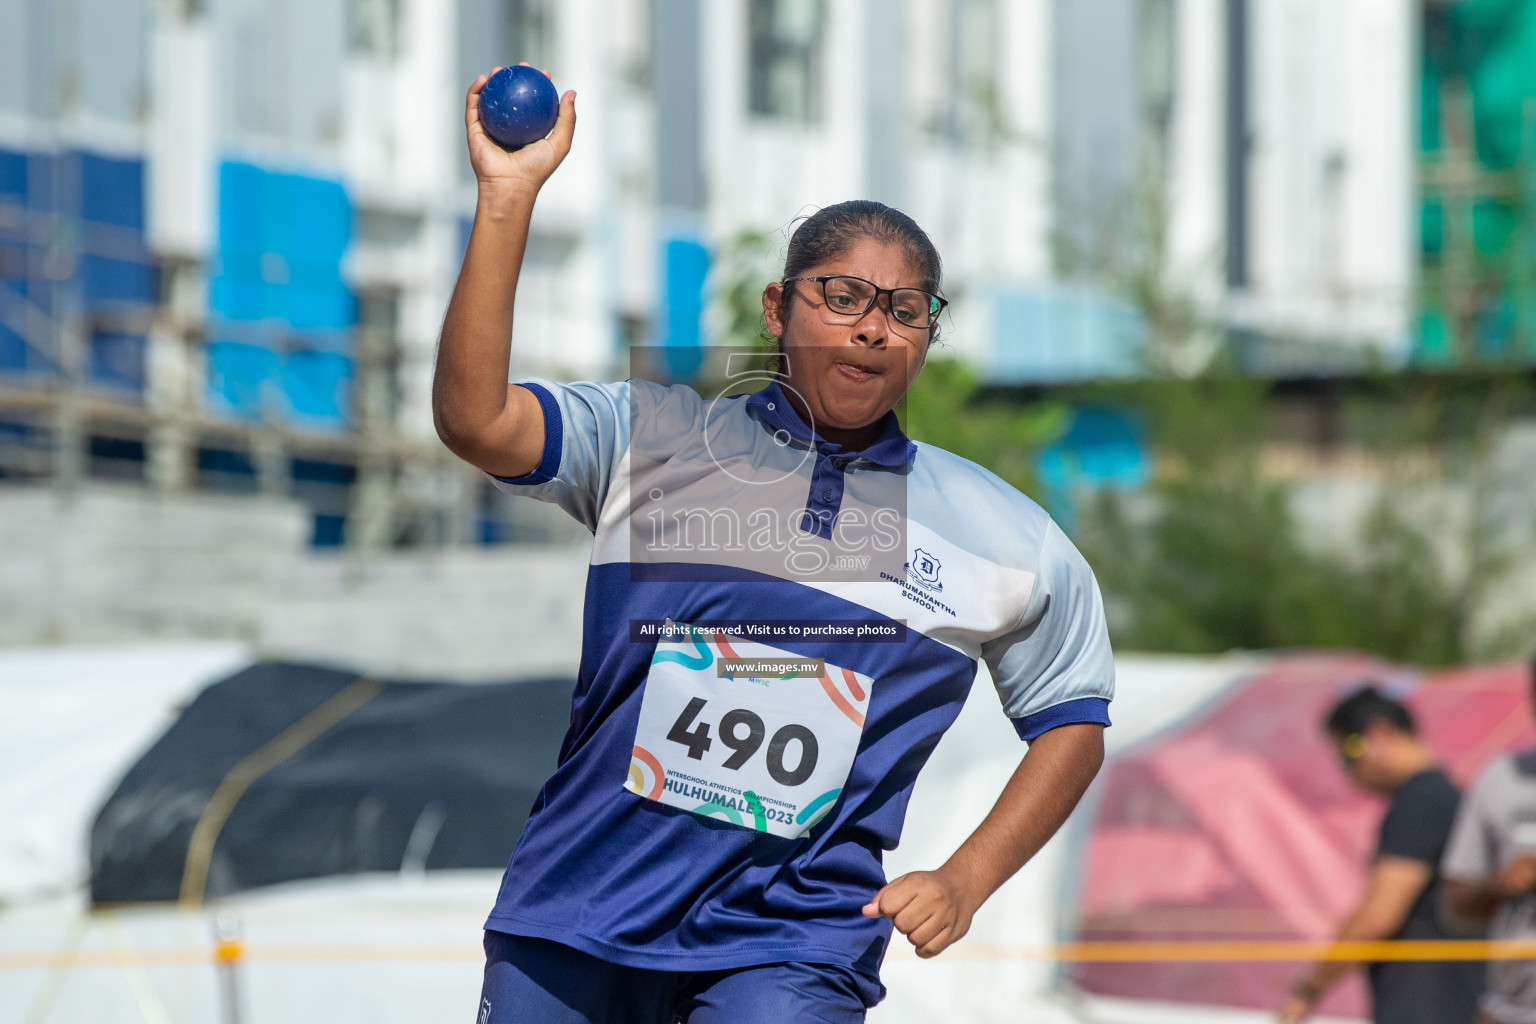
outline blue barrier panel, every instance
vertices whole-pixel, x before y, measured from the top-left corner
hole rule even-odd
[[[266,409],[267,397],[278,371],[278,359],[275,353],[261,346],[229,341],[215,341],[207,345],[208,386],[210,406],[216,411],[241,419],[260,420]]]
[[[704,289],[709,267],[709,254],[704,245],[694,239],[674,237],[666,240],[663,247],[663,308],[662,312],[664,356],[669,371],[677,378],[687,380],[702,366]]]
[[[86,253],[81,256],[77,269],[80,279],[83,300],[88,309],[120,304],[154,305],[157,298],[157,276],[154,266],[145,260],[120,259]]]
[[[265,289],[259,277],[251,278],[238,273],[222,274],[209,282],[209,305],[222,318],[234,321],[259,321],[265,318]],[[227,269],[232,261],[221,257],[220,262],[221,268]]]
[[[98,332],[90,339],[87,372],[93,382],[142,395],[146,384],[146,339],[142,336],[118,332]]]
[[[352,223],[351,203],[340,183],[300,175],[268,171],[246,163],[227,161],[220,168],[218,259],[210,294],[210,307],[215,316],[236,320],[271,318],[297,329],[344,329],[355,323],[355,302],[341,275],[341,261],[350,242]]]
[[[313,530],[310,543],[316,547],[338,547],[344,544],[346,517],[341,515],[318,513],[313,516]]]
[[[296,458],[291,460],[290,471],[295,496],[307,500],[313,510],[313,529],[310,544],[318,547],[339,546],[345,541],[346,509],[350,487],[356,482],[357,468],[350,464],[311,459]]]
[[[144,228],[144,169],[142,160],[110,158],[86,152],[77,154],[80,189],[80,212],[82,220],[126,228],[142,234]]]
[[[25,207],[32,210],[53,211],[59,207],[56,198],[61,182],[56,182],[56,174],[67,171],[68,167],[61,158],[49,153],[32,150],[5,151],[5,158],[0,170],[0,192],[7,192]]]
[[[283,306],[280,318],[297,330],[334,332],[351,326],[356,320],[356,298],[347,290],[338,277],[334,282],[312,279],[297,281],[281,291]]]
[[[227,160],[220,165],[218,176],[219,197],[217,218],[218,230],[218,245],[221,257],[227,252],[244,252],[258,254],[264,251],[263,224],[266,213],[262,195],[266,172],[256,166]]]
[[[225,375],[215,382],[210,359],[210,404],[238,415],[253,415],[252,408],[317,428],[344,428],[350,421],[350,331],[357,318],[356,300],[342,277],[341,263],[352,237],[352,207],[342,184],[322,178],[268,170],[250,163],[230,160],[219,166],[219,242],[209,288],[209,309],[226,338],[269,349],[269,359],[240,358],[220,368]],[[242,373],[262,374],[260,381],[235,379]],[[293,345],[299,349],[284,357],[274,353]],[[268,409],[261,402],[278,402]]]
[[[266,218],[264,222],[264,251],[282,253],[296,261],[326,268],[324,272],[334,277],[340,261],[350,243],[352,224],[351,206],[343,186],[338,182],[294,174],[268,173],[265,180]]]
[[[352,362],[348,357],[334,353],[318,351],[298,351],[289,354],[283,364],[282,381],[289,408],[297,421],[317,421],[311,425],[326,426],[345,424],[350,418],[350,384],[352,376]]]
[[[21,304],[25,294],[25,283],[20,281],[0,279],[0,305],[4,306],[6,315],[0,318],[0,373],[13,374],[23,374],[35,368],[35,362],[40,356],[32,351],[24,342],[21,335],[9,329],[5,324],[12,318],[19,322],[25,319]]]
[[[143,234],[145,214],[143,161],[72,150],[56,154],[33,151],[0,150],[0,203],[7,215],[0,219],[0,300],[6,307],[0,321],[0,371],[43,376],[55,374],[59,324],[63,317],[152,307],[158,300],[158,271]],[[141,395],[145,384],[143,336],[106,331],[90,339],[85,368],[87,379]],[[59,263],[50,253],[62,240],[71,262]],[[24,340],[19,329],[22,323],[34,333]]]
[[[0,198],[12,198],[19,202],[23,200],[26,193],[27,165],[26,153],[0,148]]]
[[[1035,457],[1035,471],[1046,491],[1046,502],[1053,517],[1069,531],[1075,523],[1076,499],[1081,494],[1105,489],[1126,490],[1143,486],[1150,480],[1153,461],[1146,438],[1144,424],[1138,416],[1120,409],[1089,406],[1073,409],[1071,426],[1056,442],[1040,450]]]
[[[22,321],[23,315],[21,302],[25,295],[24,278],[28,253],[22,240],[24,236],[20,224],[25,203],[26,162],[24,154],[0,148],[0,214],[0,268],[0,373],[24,373],[28,366],[28,350],[19,334],[8,328],[7,323]]]

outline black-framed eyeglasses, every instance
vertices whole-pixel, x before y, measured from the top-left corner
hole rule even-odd
[[[872,308],[881,295],[888,296],[890,315],[895,321],[903,326],[921,329],[931,328],[949,301],[921,289],[913,288],[883,289],[864,279],[846,275],[824,275],[813,277],[787,277],[782,283],[787,284],[797,281],[819,283],[822,287],[824,302],[829,310],[840,315],[862,316]]]

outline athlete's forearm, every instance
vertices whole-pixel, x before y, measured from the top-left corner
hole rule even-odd
[[[1401,924],[1384,920],[1369,907],[1360,906],[1336,932],[1335,939],[1340,942],[1354,942],[1375,941],[1389,938]],[[1292,991],[1314,1003],[1335,986],[1341,979],[1359,966],[1357,961],[1325,960],[1315,964]]]
[[[536,192],[521,189],[491,190],[482,188],[461,270],[445,316],[437,357],[433,386],[434,421],[443,440],[453,446],[455,441],[469,442],[502,414],[508,398],[507,382],[516,288],[526,247]]]
[[[954,878],[977,907],[1028,861],[1063,824],[1098,771],[1104,758],[1103,727],[1086,723],[1061,726],[1036,738],[983,822],[939,871]]]

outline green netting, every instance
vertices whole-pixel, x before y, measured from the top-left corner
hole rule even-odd
[[[1519,218],[1516,210],[1502,200],[1480,199],[1473,203],[1471,213],[1474,245],[1479,255],[1492,256],[1503,254],[1518,226]]]
[[[1520,160],[1523,134],[1527,131],[1525,109],[1528,100],[1536,96],[1536,6],[1526,0],[1471,0],[1454,8],[1453,13],[1466,9],[1469,16],[1478,8],[1497,8],[1486,13],[1486,26],[1477,27],[1488,34],[1481,58],[1468,72],[1476,129],[1478,158],[1487,168],[1513,168]]]
[[[1443,252],[1444,240],[1444,209],[1442,203],[1435,199],[1427,199],[1421,204],[1420,219],[1420,234],[1421,248],[1427,264],[1438,263]]]
[[[1425,309],[1421,311],[1414,355],[1416,362],[1426,365],[1448,365],[1452,359],[1452,354],[1448,324],[1442,312],[1434,309]]]
[[[1425,277],[1414,357],[1427,364],[1447,364],[1466,354],[1479,358],[1524,359],[1535,354],[1536,286],[1521,266],[1536,245],[1536,208],[1521,195],[1536,194],[1536,0],[1464,0],[1452,4],[1424,0],[1419,102],[1420,150],[1427,165],[1445,160],[1442,99],[1456,94],[1445,89],[1447,82],[1463,81],[1469,98],[1474,160],[1485,176],[1464,203],[1451,203],[1431,186],[1422,196],[1420,212],[1421,259]],[[1438,276],[1458,238],[1471,243],[1455,282]],[[1459,298],[1444,293],[1447,286],[1457,290]]]
[[[1519,161],[1527,100],[1536,96],[1536,4],[1526,0],[1465,0],[1451,5],[1432,3],[1424,6],[1424,43],[1420,88],[1420,141],[1423,152],[1432,153],[1441,149],[1440,113],[1441,87],[1446,79],[1464,79],[1470,88],[1478,161],[1489,168],[1512,168]]]
[[[1426,40],[1421,62],[1420,101],[1420,148],[1423,153],[1437,152],[1441,146],[1440,119],[1440,93],[1443,75],[1438,65],[1431,56],[1431,48]]]

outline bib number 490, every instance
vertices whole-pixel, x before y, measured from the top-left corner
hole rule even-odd
[[[785,786],[797,786],[805,782],[814,771],[818,756],[818,744],[814,733],[805,726],[792,723],[779,728],[768,741],[765,757],[767,771],[774,781]],[[761,717],[752,711],[738,708],[726,712],[720,719],[718,739],[733,752],[723,761],[723,768],[737,770],[744,766],[762,746],[766,733],[766,727]],[[666,738],[686,747],[689,759],[700,760],[711,747],[710,726],[706,721],[693,724],[708,703],[705,698],[693,697],[686,705],[668,732]],[[786,751],[791,741],[798,741],[800,747],[797,762],[792,769],[785,766]]]

